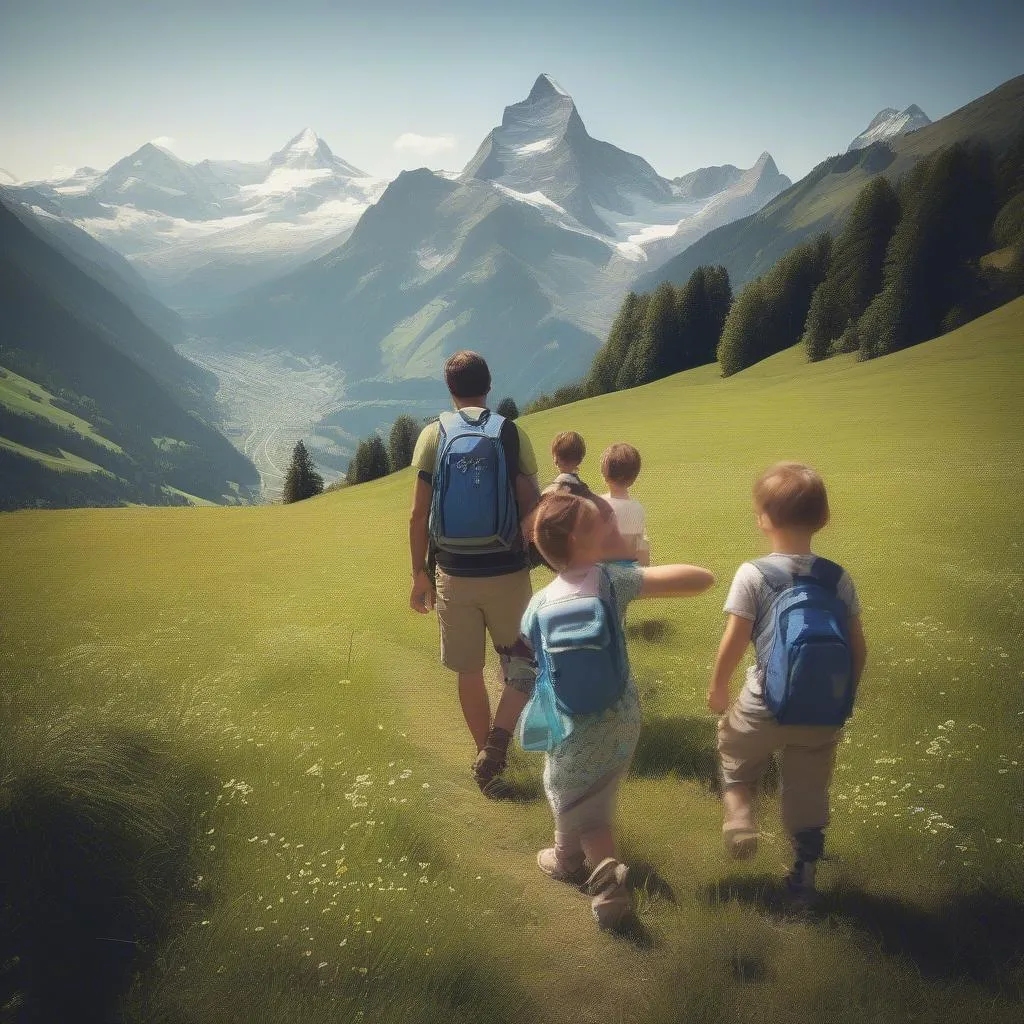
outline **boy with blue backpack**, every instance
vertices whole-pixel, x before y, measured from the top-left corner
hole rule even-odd
[[[521,640],[535,656],[538,674],[532,698],[520,722],[520,739],[525,749],[547,750],[543,782],[555,819],[554,846],[538,852],[537,864],[548,877],[575,885],[590,896],[592,913],[601,928],[616,928],[629,912],[628,867],[617,860],[611,822],[618,786],[630,764],[640,731],[641,719],[638,690],[631,674],[622,621],[629,602],[637,598],[697,595],[712,585],[715,579],[708,570],[688,565],[670,565],[649,569],[608,561],[623,555],[623,543],[610,508],[600,497],[587,498],[563,492],[542,497],[533,522],[534,542],[559,575],[533,597],[522,619]]]
[[[718,742],[723,790],[723,836],[727,852],[739,859],[753,856],[758,845],[753,802],[759,780],[776,752],[781,754],[781,808],[783,823],[793,845],[794,863],[786,878],[787,891],[802,902],[814,895],[816,867],[822,855],[829,814],[828,793],[843,725],[850,715],[867,654],[857,595],[848,573],[838,565],[811,552],[811,539],[830,519],[827,493],[821,477],[807,465],[787,462],[770,467],[756,482],[753,494],[757,525],[772,544],[771,555],[740,565],[723,608],[729,617],[716,659],[708,694],[708,707],[720,715]],[[738,698],[729,709],[729,681],[751,641],[756,655]]]

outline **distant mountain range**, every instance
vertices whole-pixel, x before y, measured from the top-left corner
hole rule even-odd
[[[921,158],[957,142],[971,140],[986,143],[999,155],[1024,135],[1024,75],[1013,79],[937,121],[827,159],[753,215],[735,221],[710,232],[692,246],[659,267],[637,279],[634,286],[637,291],[652,291],[662,280],[683,284],[700,264],[721,264],[727,267],[736,290],[769,269],[782,256],[804,240],[823,231],[839,231],[865,182],[881,172],[894,182]],[[875,128],[892,120],[876,118]],[[917,110],[913,106],[899,116]]]
[[[590,137],[571,97],[547,75],[539,76],[526,99],[510,106],[459,175],[420,170],[401,174],[365,213],[345,244],[271,284],[253,290],[228,309],[193,325],[196,332],[233,347],[287,347],[339,363],[353,381],[380,377],[392,380],[436,377],[444,357],[459,346],[483,350],[508,389],[525,398],[584,370],[600,343],[623,293],[644,269],[681,250],[716,226],[756,210],[790,184],[767,153],[749,170],[727,167],[703,169],[675,181],[659,176],[646,160]]]
[[[856,137],[848,147],[847,152],[858,149],[917,130],[932,123],[930,119],[917,105],[911,105],[902,111],[892,108],[884,108],[872,119],[867,128]]]
[[[31,282],[38,310],[62,307],[92,334],[80,347],[106,366],[108,348],[129,359],[185,414],[212,431],[185,441],[183,428],[141,429],[144,436],[184,440],[174,451],[216,451],[216,469],[176,489],[216,499],[252,485],[252,466],[244,460],[230,468],[216,431],[213,377],[175,355],[168,341],[200,360],[204,351],[219,354],[210,366],[231,367],[232,436],[253,440],[270,469],[286,464],[285,440],[304,434],[323,412],[293,414],[287,400],[271,397],[247,426],[244,389],[264,390],[260,353],[276,353],[266,366],[304,366],[306,395],[320,387],[317,367],[326,367],[316,409],[337,407],[321,421],[340,458],[356,436],[388,423],[404,405],[417,412],[442,395],[438,372],[445,357],[460,346],[481,350],[491,362],[499,389],[521,401],[582,375],[597,350],[627,289],[652,289],[661,279],[683,283],[698,264],[725,264],[737,290],[807,236],[840,227],[862,184],[878,172],[896,178],[921,157],[958,139],[983,138],[998,148],[1024,129],[1024,78],[1017,79],[932,125],[918,107],[882,110],[842,155],[829,158],[794,186],[766,152],[748,169],[719,164],[664,178],[645,159],[590,136],[571,96],[548,75],[540,75],[524,100],[510,105],[462,171],[408,170],[390,183],[367,174],[336,155],[308,128],[262,162],[185,161],[151,142],[104,171],[86,167],[57,180],[13,183],[0,173],[0,197],[12,226],[19,223],[62,264],[61,275]],[[75,347],[46,348],[37,331],[41,380],[77,393],[60,365]],[[110,410],[97,415],[138,428],[116,393],[104,392]],[[88,278],[107,298],[83,314],[81,281],[66,269]],[[9,285],[27,274],[9,248]],[[287,430],[273,431],[280,417],[289,417]],[[239,366],[256,368],[249,384]]]
[[[207,160],[191,165],[155,143],[146,144],[105,171],[83,167],[65,178],[21,184],[14,190],[30,189],[42,208],[57,212],[133,262],[163,302],[180,309],[205,309],[339,245],[370,203],[381,195],[388,182],[371,177],[335,155],[313,131],[306,129],[265,160],[252,163]]]

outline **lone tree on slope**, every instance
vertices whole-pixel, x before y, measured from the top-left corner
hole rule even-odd
[[[323,477],[316,472],[311,457],[301,438],[294,448],[291,462],[286,476],[282,498],[283,503],[293,503],[322,493],[324,488]]]
[[[393,424],[389,435],[388,454],[389,464],[391,472],[396,472],[407,467],[411,464],[416,442],[420,431],[420,426],[412,416],[405,414],[397,418]]]
[[[514,420],[520,415],[518,407],[513,398],[509,397],[505,397],[499,403],[496,410],[497,414],[502,416],[507,419]]]

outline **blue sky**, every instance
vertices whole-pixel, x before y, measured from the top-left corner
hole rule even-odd
[[[538,73],[548,72],[573,95],[591,135],[642,155],[667,177],[710,164],[750,165],[765,148],[783,171],[796,180],[827,155],[841,151],[881,107],[918,104],[935,120],[1024,70],[1024,3],[863,0],[846,5],[793,0],[727,2],[506,0],[500,4],[403,0],[288,0],[132,0],[4,0],[0,24],[0,89],[5,101],[0,147],[0,165],[21,179],[49,175],[55,165],[106,167],[148,140],[163,137],[182,158],[262,159],[307,125],[315,129],[339,155],[372,174],[392,177],[405,167],[460,168],[509,104],[524,98]]]

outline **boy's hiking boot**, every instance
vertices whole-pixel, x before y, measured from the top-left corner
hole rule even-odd
[[[554,847],[540,850],[537,855],[537,864],[541,871],[550,878],[581,888],[587,883],[589,875],[586,869],[584,860],[581,855],[576,864],[568,864],[559,860]]]
[[[786,876],[784,882],[787,895],[794,904],[803,907],[809,906],[813,901],[816,895],[816,875],[817,861],[805,861],[797,860]]]
[[[509,787],[500,777],[506,766],[508,745],[512,734],[498,726],[490,730],[484,747],[479,753],[473,765],[473,775],[482,793],[489,798],[498,799],[508,795]]]
[[[595,869],[585,883],[584,892],[591,897],[591,910],[598,925],[602,930],[618,928],[631,912],[631,895],[625,883],[628,875],[628,867],[610,856],[602,861]]]
[[[752,795],[746,787],[737,786],[731,787],[728,794],[723,797],[726,813],[723,825],[723,841],[727,854],[734,859],[741,860],[749,859],[756,854],[758,846],[758,832],[755,821]]]

